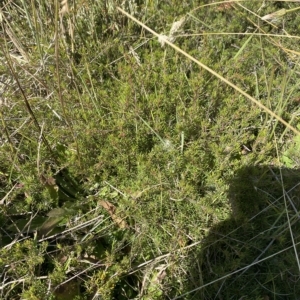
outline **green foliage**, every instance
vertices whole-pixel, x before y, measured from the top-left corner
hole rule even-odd
[[[282,185],[272,189],[275,180],[264,166],[269,164],[276,168],[278,150],[287,168],[298,168],[299,139],[294,137],[272,117],[267,115],[237,92],[169,47],[163,47],[147,32],[119,12],[115,7],[120,6],[159,33],[168,35],[174,22],[184,17],[184,22],[174,43],[271,109],[293,125],[298,112],[299,78],[298,39],[290,36],[298,34],[298,10],[287,13],[275,24],[264,22],[261,17],[281,9],[293,9],[297,4],[259,1],[223,3],[200,1],[83,1],[57,4],[49,2],[6,1],[1,11],[1,43],[0,54],[4,63],[0,67],[1,112],[0,159],[0,268],[6,271],[2,272],[1,298],[8,299],[88,299],[99,297],[106,299],[157,299],[172,298],[185,294],[192,298],[192,290],[208,283],[208,288],[199,293],[199,299],[228,298],[236,295],[258,299],[267,296],[271,299],[279,293],[299,294],[296,286],[288,280],[288,272],[296,273],[293,253],[289,251],[284,259],[279,255],[238,276],[231,276],[232,272],[251,264],[263,251],[268,256],[289,247],[288,224],[284,217],[287,211],[292,221],[291,229],[297,243],[298,235],[294,208],[275,204],[273,200],[282,196]],[[286,189],[296,186],[298,178],[285,170]],[[209,283],[228,275],[228,282]],[[282,145],[292,140],[287,149]],[[266,248],[271,239],[272,248]],[[296,209],[299,203],[293,198]],[[244,291],[239,295],[240,285]]]
[[[300,159],[299,155],[300,151],[300,137],[298,136],[296,136],[291,144],[289,144],[288,149],[283,153],[282,160],[286,167],[287,166],[289,168],[298,168],[300,164]]]

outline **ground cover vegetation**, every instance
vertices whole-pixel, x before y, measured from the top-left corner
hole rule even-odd
[[[295,299],[300,296],[298,251],[299,235],[299,137],[274,117],[256,105],[240,93],[166,44],[167,39],[206,65],[267,107],[299,131],[299,29],[300,24],[299,3],[291,1],[150,1],[126,0],[92,1],[88,0],[68,1],[15,1],[5,0],[0,2],[0,100],[1,124],[0,147],[0,299]],[[118,6],[163,36],[159,40],[120,11]]]

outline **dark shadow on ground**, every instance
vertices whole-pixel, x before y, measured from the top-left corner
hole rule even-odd
[[[299,252],[300,244],[293,248],[290,227],[293,234],[295,244],[300,243],[300,224],[299,220],[300,196],[300,170],[281,169],[281,175],[280,170],[271,166],[253,166],[242,168],[231,181],[228,194],[232,207],[232,217],[212,228],[201,247],[200,255],[196,250],[191,257],[189,275],[189,293],[178,298],[187,299],[300,299],[300,273],[296,257],[295,250]],[[286,206],[291,225],[289,225]]]

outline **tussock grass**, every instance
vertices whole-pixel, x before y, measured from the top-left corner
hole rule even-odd
[[[239,299],[293,299],[299,295],[299,224],[299,179],[298,136],[299,94],[298,3],[273,1],[172,2],[104,1],[64,1],[52,3],[39,0],[34,2],[18,1],[5,1],[1,4],[0,89],[1,134],[0,139],[0,267],[1,271],[0,298],[7,299]]]

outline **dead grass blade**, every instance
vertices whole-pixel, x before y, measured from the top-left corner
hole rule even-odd
[[[112,219],[116,224],[119,228],[123,229],[125,228],[129,228],[129,227],[125,221],[116,214],[116,208],[114,205],[107,201],[101,200],[103,201],[99,201],[99,204],[108,212]]]

